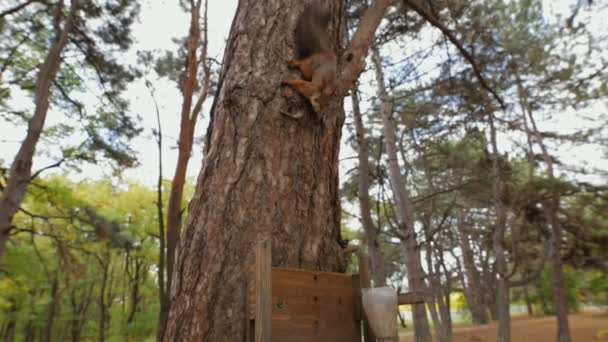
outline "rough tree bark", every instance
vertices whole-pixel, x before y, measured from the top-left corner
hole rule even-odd
[[[413,206],[407,189],[405,180],[399,169],[394,123],[392,119],[392,109],[387,95],[379,51],[373,46],[372,51],[372,58],[376,72],[377,92],[381,102],[381,110],[383,121],[386,150],[387,151],[389,175],[402,235],[401,239],[404,252],[409,288],[413,291],[426,291],[425,274],[421,263],[420,250],[416,238],[416,234],[414,226]],[[429,327],[425,304],[414,304],[413,309],[413,316],[416,342],[432,341]]]
[[[370,177],[369,154],[361,112],[360,111],[358,91],[356,86],[352,91],[351,95],[353,110],[353,116],[355,125],[357,146],[359,164],[358,187],[358,194],[360,209],[361,221],[364,232],[370,260],[370,269],[374,287],[381,287],[386,285],[386,275],[383,264],[383,260],[378,239],[379,231],[377,227],[374,223],[371,214],[371,208],[369,192],[370,182]]]
[[[246,318],[246,293],[249,269],[252,263],[254,247],[260,240],[270,238],[272,242],[273,265],[279,265],[329,271],[341,271],[345,268],[340,245],[340,209],[338,189],[338,155],[341,130],[344,119],[342,104],[344,95],[353,85],[363,68],[364,59],[377,27],[391,0],[376,0],[366,12],[351,44],[341,57],[338,92],[321,114],[322,120],[312,113],[306,100],[280,84],[282,80],[296,73],[287,69],[286,61],[294,57],[292,35],[296,19],[306,2],[298,0],[240,0],[225,51],[219,89],[212,108],[204,164],[199,176],[182,237],[178,245],[170,293],[171,305],[163,341],[244,341],[248,324]],[[332,13],[331,32],[337,49],[342,41],[345,1],[321,1]],[[307,113],[299,120],[294,120],[283,114],[298,110]]]
[[[25,195],[31,179],[32,164],[37,144],[44,126],[49,105],[50,90],[61,63],[61,54],[68,40],[68,35],[72,29],[79,6],[79,0],[72,0],[69,12],[62,28],[60,27],[63,15],[63,0],[56,5],[54,16],[55,36],[37,76],[34,113],[29,121],[27,133],[12,163],[6,185],[0,197],[0,261],[4,254],[6,245],[12,226],[12,220],[18,210]]]

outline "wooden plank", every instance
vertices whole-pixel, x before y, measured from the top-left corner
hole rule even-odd
[[[354,288],[352,275],[337,273],[309,271],[305,270],[281,268],[274,267],[272,274],[272,318],[273,342],[346,342],[361,341],[359,322],[356,317]]]
[[[269,239],[256,246],[255,273],[255,342],[271,342],[271,326],[272,304],[272,280],[271,257],[271,241]]]
[[[369,266],[368,257],[364,252],[359,252],[358,256],[359,270],[359,274],[361,285],[361,289],[371,287],[371,281],[369,271]],[[376,338],[370,326],[367,318],[363,309],[362,308],[363,328],[364,342],[375,342]]]
[[[352,277],[354,302],[355,318],[356,320],[361,321],[362,319],[362,304],[361,283],[359,274],[354,274]]]
[[[398,296],[398,303],[399,305],[410,304],[420,304],[424,303],[424,300],[422,292],[408,292],[404,293],[399,293]]]

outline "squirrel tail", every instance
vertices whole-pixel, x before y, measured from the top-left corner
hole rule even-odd
[[[305,58],[317,53],[327,51],[327,30],[331,16],[330,18],[330,12],[315,4],[309,4],[299,16],[294,33],[294,40],[299,58]]]

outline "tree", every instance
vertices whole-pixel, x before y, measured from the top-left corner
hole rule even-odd
[[[380,55],[376,47],[372,47],[372,58],[375,68],[377,86],[380,103],[388,162],[388,167],[393,195],[398,216],[399,236],[401,240],[407,271],[408,283],[412,291],[425,291],[427,287],[425,280],[425,273],[422,267],[419,248],[416,236],[414,212],[405,178],[401,172],[398,160],[395,127],[392,117],[393,112],[386,89]],[[425,304],[418,304],[413,306],[414,325],[416,334],[416,341],[431,341],[431,337],[426,313]]]
[[[73,0],[67,9],[63,0],[46,2],[28,1],[2,12],[0,19],[4,24],[5,16],[16,16],[9,25],[0,25],[3,34],[11,34],[21,37],[17,45],[7,47],[11,52],[3,64],[3,70],[11,77],[6,83],[30,91],[34,99],[33,114],[13,110],[3,111],[3,117],[8,112],[14,114],[28,125],[27,133],[11,164],[6,185],[0,197],[0,259],[3,255],[12,225],[12,221],[26,193],[29,184],[42,170],[59,166],[67,159],[76,159],[94,161],[96,152],[116,161],[120,165],[132,165],[136,162],[130,150],[122,144],[122,138],[130,139],[139,132],[125,112],[128,103],[120,99],[119,94],[125,87],[125,83],[133,79],[133,74],[114,60],[111,53],[106,53],[107,48],[125,50],[130,46],[130,27],[137,15],[139,7],[135,2],[108,3],[104,1],[91,1]],[[58,162],[37,172],[31,170],[38,143],[44,132],[46,118],[51,101],[71,113],[76,113],[87,137],[86,141],[79,146],[64,148]],[[87,114],[87,108],[71,96],[81,85],[75,66],[82,62],[63,56],[67,50],[81,57],[87,70],[94,73],[104,91],[103,95],[114,109],[97,108],[94,115]],[[30,46],[33,56],[39,56],[44,61],[32,69],[26,62],[33,63],[30,55],[18,51]],[[60,128],[62,134],[70,134],[73,128],[63,124]],[[36,77],[31,77],[31,71],[38,69]],[[100,23],[91,23],[102,17]]]
[[[35,152],[35,148],[43,129],[49,105],[49,98],[51,86],[61,63],[60,57],[63,50],[68,41],[68,36],[74,25],[79,8],[79,1],[77,0],[71,3],[67,18],[62,19],[63,1],[55,6],[53,23],[55,28],[55,37],[44,62],[41,67],[37,77],[34,114],[28,124],[28,132],[20,148],[11,165],[8,181],[2,192],[0,199],[0,259],[4,253],[5,247],[11,228],[12,220],[20,205],[26,193],[31,176],[32,160]],[[63,27],[59,26],[63,23]]]
[[[245,316],[248,270],[252,262],[255,243],[267,239],[272,241],[273,265],[278,265],[339,272],[345,268],[340,245],[340,215],[338,185],[338,150],[344,116],[341,106],[344,95],[350,90],[363,68],[363,63],[374,33],[391,1],[374,1],[367,10],[352,41],[342,54],[337,93],[322,112],[320,120],[310,113],[307,102],[288,89],[281,89],[279,85],[287,75],[286,65],[279,73],[278,65],[289,59],[291,52],[285,44],[285,32],[292,32],[297,14],[304,4],[291,0],[261,2],[240,1],[228,42],[220,77],[218,93],[213,104],[205,151],[205,160],[190,207],[183,237],[178,246],[175,268],[170,293],[172,303],[163,341],[194,340],[225,341],[243,340],[247,329]],[[332,14],[331,36],[336,47],[342,42],[343,7],[333,2],[327,5]],[[296,121],[281,113],[295,111],[309,114]]]
[[[189,2],[191,19],[185,54],[185,70],[183,70],[183,83],[181,87],[183,98],[179,139],[178,158],[172,183],[167,212],[167,250],[166,254],[167,278],[167,289],[171,288],[172,278],[175,261],[175,250],[180,238],[182,219],[182,202],[184,195],[184,187],[186,180],[186,172],[192,149],[196,124],[204,102],[209,94],[211,71],[207,57],[208,40],[207,35],[207,1],[198,0]],[[162,336],[170,304],[169,299],[165,291],[161,303],[159,336]],[[201,93],[194,103],[195,92],[198,88],[202,88]],[[202,64],[202,81],[198,71],[199,64]],[[203,26],[201,30],[201,6],[203,11],[202,24]],[[196,55],[200,45],[202,45],[200,55]],[[203,36],[201,41],[201,32]]]
[[[380,287],[385,286],[387,274],[384,269],[380,243],[380,228],[373,222],[371,209],[370,190],[370,168],[369,161],[368,142],[365,137],[365,133],[359,101],[358,89],[354,88],[351,94],[356,133],[356,142],[357,146],[359,163],[358,176],[358,198],[360,209],[361,221],[365,235],[365,240],[370,258],[370,271],[375,287]]]

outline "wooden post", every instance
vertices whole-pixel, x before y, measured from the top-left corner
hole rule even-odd
[[[367,288],[371,288],[371,281],[369,271],[369,264],[367,255],[363,252],[359,252],[358,255],[359,271],[359,275],[361,283],[361,289]],[[370,326],[366,315],[364,310],[360,310],[362,311],[363,324],[364,342],[376,342],[375,336]]]
[[[423,292],[407,292],[405,293],[399,293],[398,296],[398,305],[411,304],[409,305],[418,304],[423,304],[424,302]]]
[[[268,239],[256,245],[255,272],[255,342],[271,342],[271,325],[272,303],[272,291],[271,287],[272,283],[271,272],[271,241]]]

